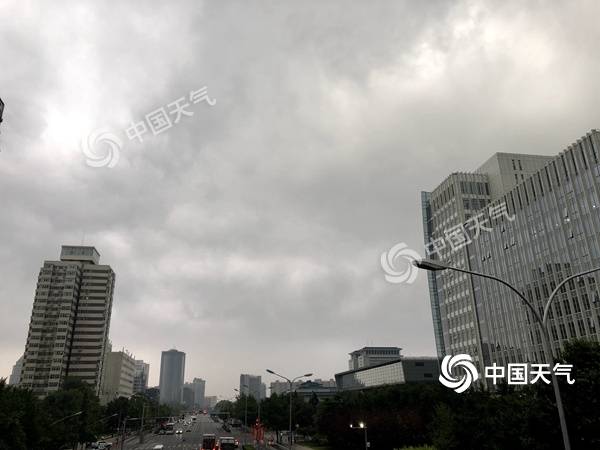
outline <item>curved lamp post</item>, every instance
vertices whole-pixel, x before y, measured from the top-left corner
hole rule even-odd
[[[426,259],[413,261],[413,264],[418,268],[431,271],[436,271],[451,270],[485,278],[494,280],[504,285],[513,291],[525,304],[530,310],[534,318],[540,326],[543,346],[546,362],[551,368],[553,364],[553,353],[550,344],[550,338],[547,326],[550,307],[556,295],[559,291],[568,281],[585,275],[600,270],[600,267],[584,271],[568,277],[559,283],[549,297],[545,305],[542,317],[526,297],[513,286],[506,281],[494,276],[450,266],[437,261]],[[551,375],[557,409],[562,433],[563,441],[565,450],[571,450],[564,410],[557,378],[555,372],[551,370]]]
[[[292,449],[293,442],[292,437],[292,412],[293,404],[292,399],[293,387],[293,383],[301,378],[310,377],[314,374],[308,373],[294,378],[290,380],[290,379],[273,371],[269,369],[266,369],[267,372],[278,377],[283,379],[287,381],[289,385],[289,396],[290,400],[289,409],[289,435],[288,437],[290,450]]]
[[[364,422],[360,422],[357,427],[352,424],[350,424],[350,428],[353,429],[364,429],[364,434],[365,450],[368,450],[369,446],[368,438],[367,433],[367,426]]]

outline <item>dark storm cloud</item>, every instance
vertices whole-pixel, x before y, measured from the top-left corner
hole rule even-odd
[[[0,320],[0,373],[5,375],[23,350],[37,273],[44,259],[56,259],[61,243],[93,243],[118,274],[110,336],[116,349],[124,346],[151,364],[151,381],[157,383],[160,351],[175,346],[188,354],[186,378],[207,378],[209,393],[228,395],[240,372],[263,373],[267,366],[294,374],[310,370],[324,379],[345,368],[347,352],[366,344],[400,345],[408,355],[435,353],[425,277],[410,285],[388,285],[379,266],[379,255],[401,240],[418,250],[422,244],[418,191],[430,189],[451,171],[474,169],[497,150],[552,154],[597,124],[598,80],[596,3],[586,1],[558,7],[554,2],[521,3],[443,2],[181,2],[159,6],[145,2],[96,3],[78,2],[0,3],[0,95],[7,104],[0,142],[0,232],[2,236],[0,300],[7,313]],[[192,104],[193,114],[157,136],[146,134],[143,143],[128,140],[123,133],[130,123],[204,85],[217,104]],[[117,165],[113,169],[88,167],[81,152],[80,140],[99,127],[120,134],[123,144]]]

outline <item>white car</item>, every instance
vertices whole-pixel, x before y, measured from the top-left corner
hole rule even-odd
[[[164,449],[164,445],[160,444],[158,444],[153,447],[153,450],[160,450]]]

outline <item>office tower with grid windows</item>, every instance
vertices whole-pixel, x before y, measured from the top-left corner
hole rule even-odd
[[[509,153],[497,153],[472,173],[452,173],[432,191],[421,193],[421,202],[426,256],[463,269],[472,269],[472,247],[469,242],[476,242],[479,235],[485,233],[480,225],[487,229],[490,225],[480,224],[489,217],[490,203],[502,198],[505,193],[528,178],[553,158],[547,156],[529,155]],[[465,353],[471,355],[480,371],[490,356],[483,353],[487,348],[483,346],[481,328],[484,318],[480,317],[476,302],[474,281],[471,276],[453,271],[428,272],[428,281],[436,347],[439,357],[449,354]]]
[[[489,207],[506,204],[508,213],[491,222],[491,231],[485,233],[468,245],[471,269],[493,275],[507,281],[518,289],[538,311],[542,310],[551,293],[561,281],[580,272],[600,267],[600,132],[592,130],[494,200]],[[503,364],[519,362],[545,362],[540,327],[524,304],[494,280],[473,279],[475,303],[481,324],[481,344],[487,360]],[[598,323],[600,272],[595,272],[570,281],[558,291],[549,313],[548,330],[553,351],[557,354],[568,340],[580,338],[600,341],[600,328]]]
[[[100,390],[112,308],[115,274],[109,265],[100,265],[100,255],[94,247],[84,246],[62,246],[60,260],[56,261],[45,261],[39,274],[23,361],[23,367],[20,385],[42,397],[60,388],[67,377],[78,378],[90,384],[98,395]]]

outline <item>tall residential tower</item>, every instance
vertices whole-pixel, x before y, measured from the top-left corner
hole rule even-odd
[[[99,395],[112,308],[115,274],[109,265],[99,265],[100,255],[94,247],[84,246],[62,246],[60,261],[45,261],[39,274],[23,361],[23,367],[20,385],[33,390],[36,394],[43,396],[60,388],[67,377],[78,378],[90,384]]]

